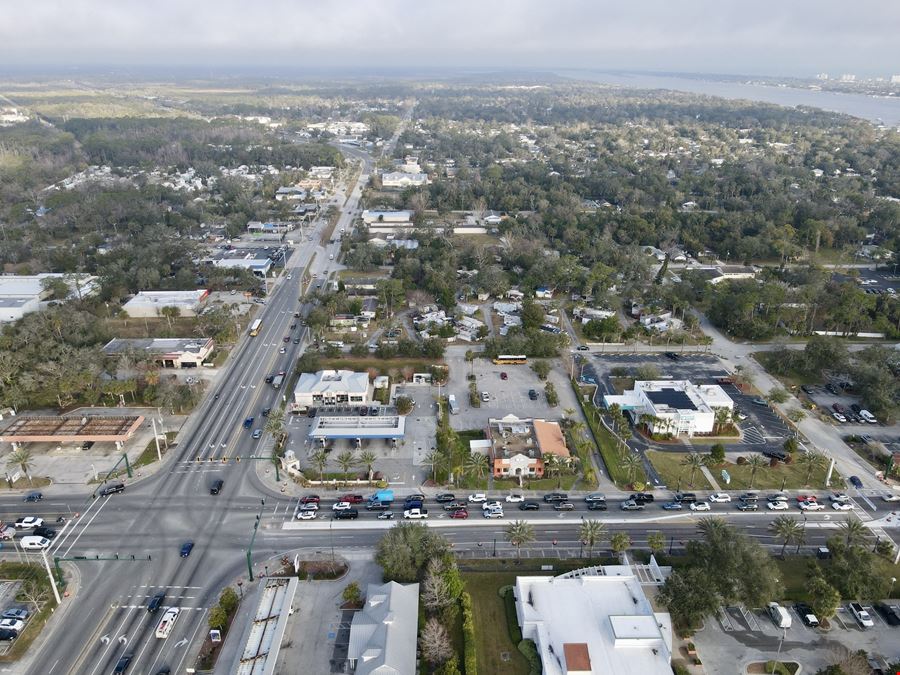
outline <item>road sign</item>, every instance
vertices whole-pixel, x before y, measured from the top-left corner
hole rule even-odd
[[[730,484],[731,479],[729,474],[727,470],[723,469],[721,471],[721,476],[726,485]]]

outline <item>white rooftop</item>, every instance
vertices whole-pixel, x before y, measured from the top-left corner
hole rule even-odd
[[[368,390],[368,373],[345,370],[325,370],[314,373],[302,373],[295,388],[295,393],[326,393],[324,392],[366,394]]]
[[[207,296],[208,291],[204,289],[199,289],[195,290],[175,291],[142,291],[138,293],[123,306],[158,306],[162,307],[169,306],[181,306],[194,307]]]
[[[418,624],[418,584],[401,585],[395,582],[389,582],[382,585],[372,584],[368,586],[365,607],[355,614],[351,626],[347,658],[356,661],[355,675],[407,675],[416,672],[416,643]]]
[[[60,278],[67,282],[71,290],[70,297],[77,297],[77,291],[74,276],[60,273],[41,273],[33,275],[16,275],[6,274],[0,275],[0,297],[27,298],[36,298],[45,293],[42,283],[47,279]],[[79,277],[82,295],[91,295],[96,289],[95,282],[99,278],[82,273]]]

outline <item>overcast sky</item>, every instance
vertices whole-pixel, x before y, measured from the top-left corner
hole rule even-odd
[[[1,0],[0,5],[0,65],[119,65],[275,66],[319,69],[333,67],[515,67],[624,69],[748,74],[807,75],[818,73],[900,74],[900,0],[503,0]]]

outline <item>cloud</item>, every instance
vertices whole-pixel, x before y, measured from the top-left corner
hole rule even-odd
[[[717,0],[447,0],[339,0],[331,2],[300,0],[190,0],[118,0],[40,0],[29,2],[7,2],[0,4],[0,64],[271,65],[312,68],[365,66],[420,67],[586,67],[781,73],[833,70],[888,73],[900,71],[900,41],[895,38],[900,19],[900,4],[883,0],[758,0],[750,4]]]

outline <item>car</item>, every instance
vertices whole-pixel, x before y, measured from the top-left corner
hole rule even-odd
[[[586,345],[579,345],[577,348],[578,351],[589,351],[589,347]]]
[[[252,432],[252,437],[255,441],[260,439],[262,434],[262,430],[261,429],[257,429]]]
[[[880,614],[889,625],[896,626],[900,625],[900,605],[897,604],[891,605],[881,602],[874,604],[875,609]]]
[[[596,493],[591,493],[585,496],[584,501],[588,503],[595,502],[605,502],[606,498],[603,493],[595,492]]]
[[[850,409],[855,413],[859,413],[862,409],[860,405],[855,403],[850,405]]]
[[[500,379],[504,381],[508,380],[508,374],[505,372],[501,372],[500,375]]]
[[[224,479],[217,479],[213,481],[210,487],[210,495],[218,495],[221,491],[224,485]]]
[[[453,519],[466,519],[470,516],[466,509],[457,509],[449,512],[449,517]]]
[[[869,628],[874,627],[874,622],[871,617],[871,616],[861,604],[857,602],[850,602],[849,607],[850,611],[854,616],[860,625],[864,628]]]
[[[306,495],[300,499],[300,502],[304,504],[314,503],[317,504],[320,502],[320,497],[317,495]]]
[[[307,417],[310,418],[315,418],[317,413],[317,408],[313,407],[312,407],[308,409],[307,413]]]
[[[644,504],[636,502],[632,500],[627,500],[621,503],[620,509],[628,511],[633,510],[643,510],[646,508]]]
[[[810,501],[814,502],[818,500],[817,495],[798,495],[796,498],[797,502],[800,503]]]
[[[744,421],[748,419],[748,415],[740,410],[739,409],[735,409],[732,415],[740,421]]]
[[[0,630],[0,641],[10,641],[14,640],[18,637],[18,633],[16,631],[6,630]]]
[[[819,503],[815,501],[804,501],[799,504],[799,508],[803,511],[816,511],[825,509],[825,505]]]
[[[0,629],[14,631],[18,633],[24,628],[25,622],[21,620],[9,618],[0,619]]]
[[[47,538],[52,540],[56,536],[57,532],[56,530],[48,527],[43,526],[39,527],[33,529],[33,535]]]
[[[649,493],[634,493],[629,498],[630,501],[634,501],[640,504],[650,503],[654,502],[654,496]]]
[[[482,503],[487,501],[487,497],[485,493],[475,493],[468,496],[468,501],[471,503]]]
[[[854,488],[859,489],[863,489],[863,484],[859,477],[855,475],[849,476],[849,481]]]
[[[28,609],[21,608],[9,608],[3,612],[0,616],[4,619],[15,619],[24,621],[28,619],[29,613]]]
[[[832,493],[829,497],[830,501],[834,503],[850,503],[850,497],[843,493]]]
[[[533,401],[538,399],[538,395],[535,389],[529,389],[528,394],[529,399]]]
[[[520,503],[518,508],[523,511],[535,511],[540,510],[540,502],[533,500],[528,500]]]
[[[267,384],[271,384],[274,380],[275,375],[269,375],[264,378],[264,382]]]
[[[662,508],[665,510],[681,510],[684,508],[681,502],[672,501],[662,504]]]
[[[688,492],[689,493],[676,493],[674,496],[674,501],[685,503],[693,503],[697,501],[696,494]]]
[[[558,502],[553,505],[554,510],[561,511],[571,511],[575,509],[574,503],[570,502]]]
[[[828,383],[826,386],[826,390],[830,393],[834,395],[839,395],[840,393],[839,389],[832,383]]]
[[[31,529],[42,526],[44,524],[44,520],[39,517],[30,516],[26,517],[22,517],[16,520],[14,524],[15,529],[19,530],[22,529]]]
[[[332,511],[343,511],[351,509],[352,505],[348,502],[343,501],[339,501],[332,505]]]
[[[787,462],[789,454],[780,448],[766,447],[761,450],[761,454],[765,457],[783,462]]]
[[[423,502],[426,500],[426,496],[421,493],[414,493],[405,497],[405,501],[408,502],[418,501]]]
[[[815,389],[813,386],[804,384],[805,385],[801,385],[801,390],[808,395],[814,393]]]
[[[483,511],[483,517],[485,518],[492,519],[503,518],[503,511],[499,509],[493,509],[491,510],[487,510]]]
[[[777,502],[781,501],[785,502],[789,501],[789,496],[784,493],[774,493],[766,496],[767,502]]]
[[[403,508],[404,510],[413,509],[420,509],[424,508],[424,502],[421,500],[409,500],[404,503]]]
[[[169,607],[164,613],[157,626],[155,634],[158,639],[165,639],[169,636],[180,613],[180,608],[176,607]]]
[[[692,511],[710,511],[711,507],[709,502],[693,502],[689,504]]]
[[[606,511],[608,508],[607,503],[604,499],[604,501],[600,501],[588,502],[587,505],[588,510],[592,511],[599,510]]]
[[[708,497],[708,501],[712,503],[722,503],[731,502],[731,496],[726,493],[719,492],[713,494]]]
[[[773,502],[768,502],[766,507],[770,510],[788,510],[789,506],[788,502],[784,501],[777,501]]]
[[[758,502],[754,501],[740,501],[737,506],[738,509],[742,511],[757,511],[759,507],[758,506]]]
[[[301,509],[297,514],[296,518],[300,520],[312,520],[317,518],[317,510],[305,510]]]
[[[674,352],[669,351],[664,353],[664,356],[669,359],[673,361],[678,361],[680,360],[680,356]]]
[[[803,623],[808,627],[815,628],[819,626],[819,622],[811,607],[805,603],[799,603],[799,602],[793,605],[795,611],[798,615]]]
[[[194,541],[187,541],[182,544],[180,548],[180,558],[187,558],[191,553],[194,546]]]
[[[480,395],[481,401],[484,402],[489,402],[490,400],[490,395],[487,391],[482,391]]]
[[[748,492],[740,495],[739,499],[743,501],[758,501],[759,495],[755,492]]]
[[[165,599],[166,595],[164,591],[159,591],[152,596],[148,602],[147,607],[147,611],[152,614],[157,612],[160,608]]]
[[[122,483],[116,483],[109,485],[105,486],[99,490],[98,494],[101,496],[107,496],[123,492],[126,486]]]
[[[520,494],[510,494],[505,497],[505,501],[508,503],[520,503],[525,501],[524,496]]]
[[[390,502],[374,501],[370,501],[366,506],[366,510],[371,511],[385,511],[390,510],[392,505]]]
[[[556,492],[552,492],[544,495],[542,500],[547,503],[568,501],[568,496],[566,493]]]
[[[32,491],[25,495],[24,500],[26,502],[37,502],[42,500],[43,496],[41,492],[37,491]]]
[[[294,338],[292,342],[292,343],[296,345],[296,344],[300,344],[301,341],[300,338]]]
[[[356,504],[364,502],[364,497],[359,494],[348,494],[340,497],[338,501],[345,502],[352,504]]]
[[[390,511],[384,511],[380,513],[379,513],[377,517],[377,519],[385,520],[389,520],[394,518],[394,512]]]
[[[301,315],[299,311],[298,312],[294,312],[293,316],[296,318],[300,318]]]
[[[297,325],[296,323],[292,323],[289,328],[292,330],[296,329]]]
[[[751,402],[755,405],[763,407],[768,407],[768,402],[764,399],[758,397],[752,399]]]
[[[121,675],[125,673],[129,668],[133,658],[132,655],[122,655],[117,662],[113,672],[114,675]]]
[[[358,510],[352,508],[347,510],[338,511],[333,514],[333,519],[357,519],[359,514]]]
[[[283,342],[285,343],[289,343],[291,340],[291,336],[284,336],[283,338]]]
[[[361,416],[368,416],[368,407],[363,407],[359,409],[358,414]]]
[[[833,403],[831,407],[834,412],[843,414],[846,413],[846,408],[842,405],[839,403]]]
[[[889,503],[896,502],[900,501],[900,494],[890,493],[882,495],[882,500]]]
[[[855,508],[853,503],[847,502],[832,502],[832,509],[840,511],[849,511]]]
[[[453,493],[441,493],[435,496],[435,500],[439,503],[447,503],[455,501],[457,499]]]
[[[254,423],[255,419],[254,417],[247,417],[243,423],[243,427],[246,429],[251,429]]]
[[[453,501],[443,505],[444,510],[450,511],[460,509],[467,509],[467,503],[460,501]]]
[[[289,280],[293,279],[292,278],[292,274],[288,274],[287,276],[286,274],[286,279]]]
[[[877,418],[869,411],[865,409],[861,409],[858,413],[862,420],[870,424],[877,424],[878,422]]]
[[[286,349],[285,347],[281,347],[279,350],[279,353],[282,354],[286,354]]]
[[[847,418],[842,414],[837,412],[833,412],[832,416],[837,422],[841,423],[845,423],[847,422]]]
[[[482,510],[485,510],[497,508],[502,509],[504,505],[499,501],[494,500],[482,503]]]

